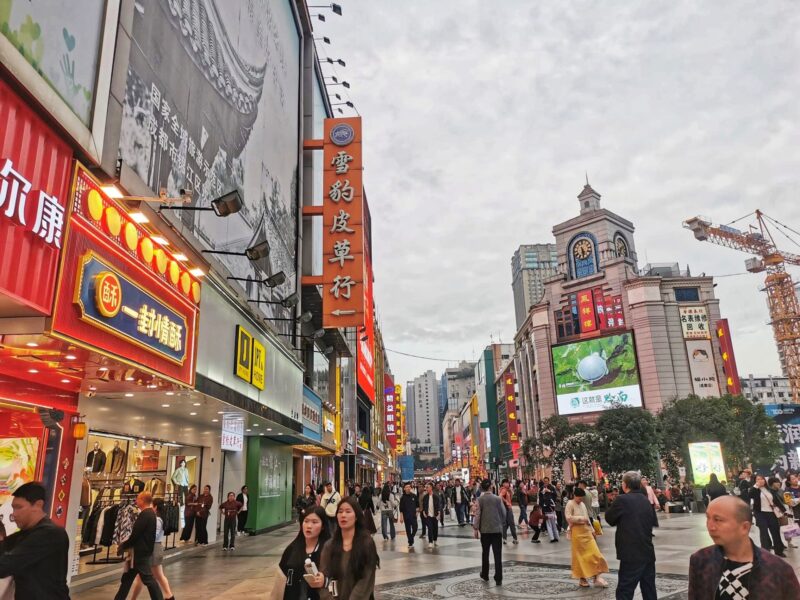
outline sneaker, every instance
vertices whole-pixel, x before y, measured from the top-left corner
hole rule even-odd
[[[228,551],[228,548],[227,547],[223,547],[222,550],[224,551]]]
[[[536,539],[535,540],[531,540],[533,544],[534,543],[541,543],[540,540]]]
[[[550,540],[550,543],[557,543],[558,541],[558,539],[554,539]]]
[[[414,547],[413,543],[409,543],[407,547],[409,548],[413,548]]]
[[[433,544],[434,546],[438,546],[438,541],[434,541]]]
[[[421,539],[425,539],[426,538],[426,534],[424,532],[420,537]]]
[[[434,544],[431,542],[429,542],[428,545],[429,548],[432,548]]]
[[[518,539],[514,539],[512,543],[516,545],[517,543],[518,545]]]
[[[235,547],[231,546],[229,549],[229,551],[231,551],[235,550]]]

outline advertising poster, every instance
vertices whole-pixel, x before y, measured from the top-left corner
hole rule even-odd
[[[710,339],[710,334],[708,314],[706,308],[702,306],[681,306],[679,309],[681,323],[684,339],[691,340],[706,340]]]
[[[13,492],[22,485],[34,480],[38,453],[39,437],[0,438],[0,532],[9,535],[15,532],[17,528],[11,518],[12,509],[11,504]]]
[[[789,469],[800,470],[800,405],[788,404],[769,404],[764,407],[767,415],[775,421],[778,426],[783,447],[783,453],[776,460],[775,467],[785,472]]]
[[[705,486],[708,482],[712,473],[716,474],[719,480],[726,480],[726,474],[720,444],[717,442],[702,442],[700,443],[689,443],[689,451],[693,474],[693,479],[695,487]]]
[[[98,0],[71,0],[67,5],[61,0],[2,0],[0,4],[0,31],[67,104],[85,125],[89,126],[91,120],[106,3]]]
[[[605,410],[615,404],[638,407],[642,407],[642,398],[636,357],[632,333],[626,333],[552,347],[552,354],[558,409],[560,415],[577,414]]]
[[[250,0],[239,2],[204,0],[189,3],[164,0],[136,2],[120,138],[120,158],[157,194],[162,187],[171,198],[179,195],[181,189],[192,189],[191,206],[208,207],[213,199],[237,189],[244,205],[240,212],[221,219],[211,212],[174,211],[197,248],[237,252],[269,240],[269,255],[254,262],[242,256],[214,255],[234,276],[253,279],[242,284],[249,297],[264,300],[283,299],[296,290],[297,191],[300,54],[299,34],[290,0]],[[258,304],[258,309],[271,318],[291,318],[291,310],[276,304]],[[273,288],[257,283],[281,270],[286,276],[285,282]],[[288,322],[272,324],[287,333],[292,325]]]
[[[694,393],[701,398],[714,397],[718,397],[720,394],[713,354],[710,340],[686,340],[686,347],[689,361],[690,371]]]

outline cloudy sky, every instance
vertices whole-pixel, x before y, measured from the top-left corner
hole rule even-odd
[[[373,214],[376,302],[386,345],[393,350],[446,359],[473,358],[493,339],[511,343],[515,331],[510,261],[520,243],[552,242],[551,226],[579,214],[577,199],[587,171],[592,185],[603,197],[603,206],[635,222],[639,263],[678,261],[684,269],[718,275],[743,273],[747,254],[695,241],[680,223],[698,213],[725,224],[758,208],[800,232],[800,6],[795,2],[636,2],[424,0],[340,0],[345,14],[317,24],[317,35],[331,37],[332,46],[320,46],[322,54],[347,61],[337,74],[351,82],[350,96],[364,119],[365,183]],[[730,318],[740,373],[773,374],[779,371],[760,275],[745,274],[717,279],[723,315]],[[448,364],[389,354],[391,367],[401,383],[430,368],[440,372]],[[784,250],[800,252],[799,246],[779,235]]]

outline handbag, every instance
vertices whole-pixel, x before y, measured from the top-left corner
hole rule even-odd
[[[780,513],[780,509],[776,508],[774,510],[780,526],[788,526],[789,524],[789,519],[787,515],[786,514],[782,514]]]

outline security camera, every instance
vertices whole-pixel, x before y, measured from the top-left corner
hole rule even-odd
[[[178,197],[169,197],[168,194],[167,188],[162,187],[159,191],[159,196],[158,200],[165,204],[187,204],[191,202],[193,191],[189,188],[180,188]],[[141,199],[137,197],[131,197],[137,199]],[[151,201],[156,199],[146,199]]]

